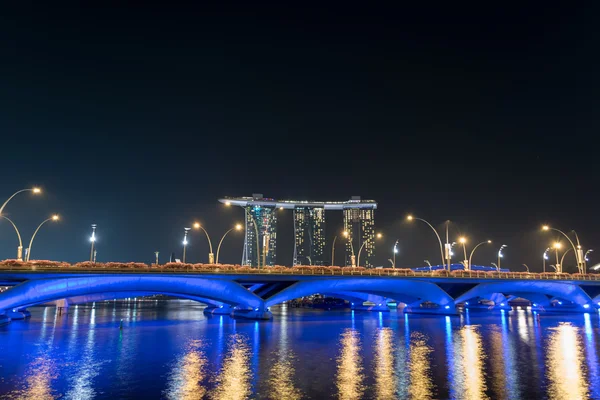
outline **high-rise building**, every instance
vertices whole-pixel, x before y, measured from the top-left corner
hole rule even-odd
[[[344,232],[346,232],[346,265],[354,265],[360,262],[361,266],[369,268],[373,267],[372,258],[374,254],[375,244],[374,209],[354,208],[346,208],[343,210],[344,216]],[[360,252],[360,260],[357,258]],[[353,255],[355,259],[352,261]]]
[[[324,265],[325,231],[325,215],[324,208],[318,206],[317,208],[300,206],[294,208],[294,233],[295,239],[293,265]]]
[[[276,264],[276,236],[277,210],[294,210],[294,247],[292,265],[326,265],[330,263],[330,259],[324,255],[327,240],[325,233],[325,212],[333,210],[343,211],[344,215],[343,229],[348,231],[346,265],[354,265],[351,261],[352,249],[359,251],[362,247],[360,261],[361,265],[371,267],[373,261],[375,233],[374,222],[374,211],[377,207],[377,203],[372,200],[362,200],[357,196],[353,196],[351,200],[340,202],[320,202],[310,201],[276,200],[269,198],[264,198],[262,194],[253,194],[252,197],[225,198],[219,199],[221,203],[243,207],[245,211],[245,240],[242,260],[242,264],[253,266],[271,266]],[[341,232],[336,227],[335,232]]]
[[[245,207],[246,222],[245,220],[245,240],[243,260],[243,265],[255,266],[271,266],[275,265],[276,259],[276,224],[277,220],[275,207],[271,207],[259,205],[249,205]]]

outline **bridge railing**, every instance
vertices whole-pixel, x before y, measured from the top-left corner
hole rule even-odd
[[[345,276],[360,276],[444,278],[509,279],[556,280],[569,280],[600,281],[600,274],[537,273],[519,272],[473,271],[457,270],[450,272],[446,270],[418,271],[396,268],[369,269],[362,267],[338,267],[308,266],[287,267],[281,266],[258,268],[253,268],[246,266],[223,264],[194,264],[172,263],[161,265],[152,265],[141,263],[94,263],[86,262],[74,264],[42,260],[27,262],[22,262],[15,260],[0,261],[0,271],[20,272],[27,271],[79,272],[92,273],[158,273],[171,274],[175,273],[196,274],[221,274],[298,275]]]

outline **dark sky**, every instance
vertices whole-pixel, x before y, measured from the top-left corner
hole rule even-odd
[[[407,226],[402,220],[409,211],[441,227],[450,218],[453,238],[464,232],[473,242],[493,238],[494,248],[478,250],[477,264],[493,262],[499,244],[508,244],[504,265],[518,270],[524,261],[533,269],[541,269],[541,253],[554,236],[538,232],[544,221],[566,231],[576,228],[586,248],[600,245],[598,202],[599,56],[598,3],[589,1],[567,6],[488,4],[461,8],[450,2],[385,8],[367,3],[313,6],[309,4],[197,2],[196,6],[123,1],[71,8],[43,5],[0,9],[0,71],[1,199],[21,188],[37,184],[45,189],[44,197],[20,196],[6,208],[27,241],[38,223],[55,210],[63,216],[61,224],[45,226],[36,239],[32,257],[76,261],[88,258],[90,223],[98,224],[98,260],[152,261],[155,249],[165,260],[172,251],[180,251],[183,228],[196,218],[204,223],[215,242],[228,227],[244,215],[240,209],[223,209],[216,198],[264,193],[266,197],[344,201],[354,194],[380,202],[375,223],[386,239],[378,246],[377,265],[385,264],[396,238],[400,243],[399,266],[414,266],[439,259],[434,235],[422,224]],[[292,251],[291,212],[281,216],[277,263],[290,264]],[[8,223],[0,222],[0,258],[14,257],[15,239]],[[229,237],[222,251],[222,262],[240,262],[242,241],[240,235]],[[190,261],[206,261],[206,240],[196,233],[189,246]],[[328,228],[330,239],[341,229],[341,215],[330,215]]]

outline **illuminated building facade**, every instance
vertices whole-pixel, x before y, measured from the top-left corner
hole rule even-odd
[[[326,239],[325,232],[325,212],[335,210],[344,212],[344,228],[348,233],[348,238],[346,244],[346,265],[351,265],[352,248],[350,244],[351,239],[356,252],[362,247],[360,262],[362,266],[372,267],[372,258],[374,254],[375,240],[374,211],[377,207],[377,203],[372,200],[362,200],[357,196],[353,196],[351,200],[340,202],[321,202],[309,201],[277,200],[266,198],[261,194],[253,194],[252,197],[235,197],[219,199],[220,202],[230,206],[238,206],[245,209],[245,241],[242,259],[242,264],[255,267],[272,266],[276,263],[276,246],[277,224],[276,210],[294,210],[294,242],[293,265],[328,265],[330,261],[329,257],[325,255]]]
[[[347,232],[346,243],[346,265],[353,265],[352,258],[353,253],[357,258],[360,251],[361,258],[353,262],[360,262],[361,266],[369,268],[373,267],[372,261],[375,249],[375,236],[374,209],[354,208],[347,208],[343,210],[344,216],[344,232]]]
[[[258,205],[248,205],[245,208],[246,221],[245,219],[245,236],[244,251],[242,265],[247,265],[255,267],[260,266],[271,266],[275,265],[276,259],[276,224],[277,220],[275,207],[271,207]]]
[[[325,210],[321,207],[296,207],[294,210],[294,229],[295,243],[294,250],[293,265],[325,265],[324,255],[325,245]]]

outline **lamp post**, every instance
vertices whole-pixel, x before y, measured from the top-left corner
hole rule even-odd
[[[91,225],[92,229],[92,234],[90,238],[91,245],[90,258],[90,262],[93,262],[94,258],[94,248],[96,239],[95,234],[96,229],[97,225],[95,224],[93,224]]]
[[[492,242],[491,240],[487,240],[476,245],[471,252],[469,256],[468,263],[468,269],[471,270],[472,262],[472,258],[475,251],[478,247],[486,243],[491,244]]]
[[[205,228],[199,223],[195,222],[193,226],[195,229],[199,229],[203,231],[205,234],[207,238],[209,245],[208,263],[210,264],[214,264],[215,263],[214,256],[211,239]]]
[[[432,266],[430,262],[428,261],[430,260],[424,260],[424,261],[429,267],[430,273],[432,270]]]
[[[22,261],[22,251],[23,249],[21,236],[19,231],[13,221],[7,217],[0,214],[0,218],[2,218],[10,222],[12,225],[18,237],[19,243],[19,245],[17,251],[17,260]]]
[[[526,268],[526,272],[529,273],[530,271],[529,272],[529,267],[525,264],[521,264]]]
[[[242,225],[240,224],[236,224],[234,227],[225,232],[225,234],[224,234],[219,242],[217,249],[216,258],[216,264],[219,264],[219,254],[221,245],[224,239],[227,235],[229,233],[233,230],[235,230],[239,231],[242,229]]]
[[[347,230],[343,232],[344,237],[348,238],[348,242],[350,243],[351,249],[351,265],[353,268],[356,267],[356,260],[353,245],[351,238]]]
[[[459,239],[459,243],[462,244],[463,248],[464,256],[464,260],[463,264],[464,264],[466,269],[469,270],[469,266],[467,257],[466,246],[467,239],[464,237],[460,237]]]
[[[556,258],[556,271],[558,272],[562,272],[562,266],[560,262],[559,261],[558,251],[562,246],[560,242],[555,242],[553,246],[555,250]]]
[[[444,258],[444,247],[442,244],[441,238],[436,230],[430,223],[423,219],[415,217],[411,215],[407,215],[407,221],[418,220],[425,223],[426,224],[432,229],[436,236],[438,240],[440,248],[441,258],[441,265],[445,265]]]
[[[564,260],[565,256],[568,252],[572,250],[571,248],[570,248],[566,250],[561,257],[560,261],[561,271],[562,273],[562,268],[564,265]]]
[[[186,261],[186,250],[188,242],[187,238],[188,234],[188,231],[192,228],[184,228],[184,232],[183,247],[183,251],[182,262],[185,263]]]
[[[577,254],[576,258],[577,258],[579,272],[582,273],[586,273],[585,258],[583,251],[583,249],[580,243],[579,238],[575,230],[572,230],[575,236],[577,244],[576,254]]]
[[[361,252],[363,248],[368,242],[369,241],[364,241],[360,248],[359,248],[357,260],[357,265],[360,266],[360,258]],[[382,236],[381,232],[376,234],[376,239],[380,239]]]
[[[399,240],[396,240],[396,241],[393,248],[393,255],[392,268],[395,268],[395,262],[396,254],[398,253],[398,249],[397,247]]]
[[[500,248],[498,252],[498,262],[497,267],[498,271],[500,270],[501,260],[502,256],[503,258],[502,250],[508,246],[504,244],[500,247]]]
[[[155,260],[157,267],[159,264],[159,251],[155,251],[154,254],[155,252]]]
[[[559,233],[564,236],[568,240],[572,247],[575,252],[576,256],[577,263],[580,269],[581,269],[581,267],[582,263],[580,259],[578,250],[573,242],[567,234],[560,230],[555,228],[553,228],[545,224],[542,228],[543,231],[551,231],[549,230],[555,231]],[[560,269],[560,265],[559,268],[557,269]]]
[[[20,190],[16,192],[7,199],[0,207],[0,215],[2,215],[2,213],[5,207],[14,197],[20,193],[28,191],[32,191],[35,195],[41,193],[41,189],[36,187],[33,188],[29,188]]]
[[[554,265],[548,265],[554,269],[555,273],[558,273],[557,267]]]
[[[45,220],[41,223],[40,224],[34,232],[34,233],[30,241],[28,249],[26,261],[30,260],[31,251],[33,242],[35,237],[39,230],[46,222],[51,221],[56,221],[60,220],[58,215],[53,215],[53,216]]]
[[[333,240],[332,243],[332,249],[331,262],[331,266],[334,266],[334,261],[335,249],[335,245],[337,237],[337,235],[335,235]]]
[[[584,257],[584,265],[586,272],[587,270],[587,262],[589,261],[588,257],[587,257],[590,252],[593,252],[593,249],[588,249],[585,254]]]
[[[494,265],[492,266],[496,267],[496,268],[499,273],[499,269],[500,270],[498,265],[497,264],[492,262],[491,265]]]
[[[547,254],[550,250],[550,248],[548,248],[544,251],[543,256],[543,270],[544,274],[546,271],[546,267],[545,269],[546,264],[546,260],[548,260],[548,256]]]

